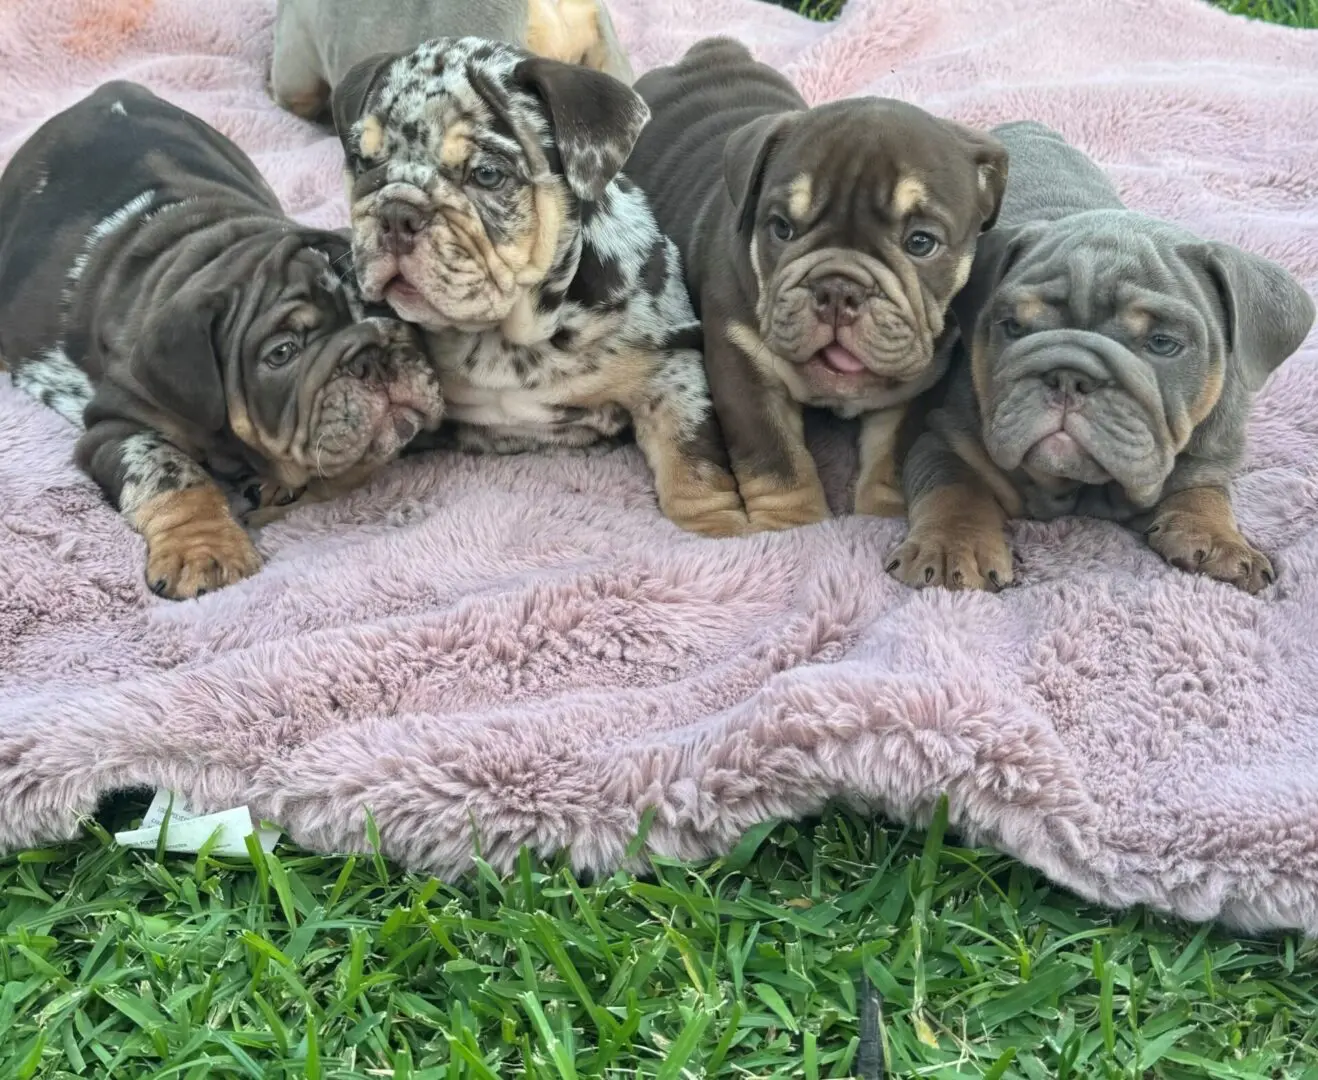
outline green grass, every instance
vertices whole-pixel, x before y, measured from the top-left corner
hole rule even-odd
[[[1002,855],[944,844],[941,819],[917,837],[838,811],[817,822],[753,830],[727,858],[694,867],[661,862],[646,881],[622,873],[591,884],[527,858],[505,879],[483,867],[459,888],[403,873],[379,858],[323,858],[284,848],[252,865],[208,857],[166,856],[117,850],[99,825],[81,842],[0,860],[0,1077],[197,1078],[491,1078],[903,1077],[1096,1078],[1318,1078],[1318,946],[1288,937],[1253,941],[1136,912],[1115,916],[1088,906]],[[130,824],[122,809],[110,827]]]
[[[1318,0],[1210,0],[1218,6],[1231,13],[1289,26],[1312,28],[1318,28]],[[835,18],[841,11],[845,0],[771,0],[813,19],[826,20]]]

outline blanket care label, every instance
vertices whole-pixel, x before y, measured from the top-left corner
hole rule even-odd
[[[271,852],[280,836],[280,830],[255,827],[249,809],[245,805],[209,814],[197,814],[178,793],[162,789],[157,791],[143,819],[141,827],[116,833],[113,839],[122,846],[153,850],[159,845],[162,828],[165,824],[164,850],[183,853],[196,853],[218,831],[216,841],[210,849],[213,854],[227,856],[247,856],[246,836],[255,835],[263,851]],[[170,817],[166,826],[165,821],[167,811]]]

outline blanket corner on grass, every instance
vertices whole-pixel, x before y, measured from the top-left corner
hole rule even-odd
[[[314,849],[363,849],[369,809],[387,853],[418,869],[453,875],[467,866],[475,829],[487,858],[506,867],[522,843],[596,870],[616,866],[646,809],[656,808],[649,847],[689,858],[726,850],[755,821],[812,812],[829,798],[861,802],[895,818],[922,820],[943,791],[962,835],[995,844],[1087,896],[1116,906],[1144,902],[1189,918],[1318,929],[1318,346],[1313,337],[1261,393],[1235,502],[1243,528],[1280,566],[1280,582],[1258,599],[1168,569],[1128,531],[1091,520],[1015,526],[1023,584],[1001,596],[909,592],[881,572],[902,524],[844,517],[796,532],[719,542],[682,534],[662,519],[636,449],[494,458],[437,455],[401,461],[352,498],[301,511],[259,536],[267,567],[254,579],[191,603],[169,604],[145,590],[142,544],[71,464],[72,428],[4,383],[0,389],[0,841],[7,848],[69,838],[106,793],[132,787],[172,786],[201,810],[245,803]],[[815,24],[752,0],[611,0],[639,71],[672,60],[701,35],[732,33],[791,74],[812,102],[865,93],[901,97],[975,125],[1031,116],[1063,131],[1108,168],[1131,205],[1273,257],[1318,286],[1318,35],[1233,19],[1195,0],[1084,0],[1042,7],[1030,0],[851,0],[837,24]],[[264,94],[273,0],[13,0],[0,13],[0,163],[48,116],[110,77],[134,78],[218,126],[252,154],[294,214],[316,225],[344,223],[336,140],[274,108]],[[844,431],[813,433],[830,492],[840,505],[855,460]]]

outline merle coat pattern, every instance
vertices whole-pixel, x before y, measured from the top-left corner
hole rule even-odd
[[[620,171],[649,111],[627,85],[593,70],[536,57],[511,46],[465,37],[429,42],[410,53],[373,58],[352,70],[333,96],[334,119],[345,149],[356,267],[367,299],[387,301],[398,315],[425,328],[446,395],[446,437],[467,449],[508,452],[547,446],[580,447],[632,428],[655,477],[660,509],[675,523],[692,530],[720,536],[742,532],[747,521],[719,438],[703,369],[700,332],[686,291],[678,252],[659,229],[645,197]]]

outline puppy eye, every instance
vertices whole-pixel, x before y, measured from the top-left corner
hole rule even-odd
[[[1146,340],[1145,347],[1151,353],[1160,357],[1172,357],[1180,353],[1184,348],[1183,342],[1164,334],[1153,334]]]
[[[272,368],[280,368],[287,365],[298,355],[300,348],[296,341],[289,339],[283,339],[275,343],[264,352],[261,358],[263,364]]]
[[[999,322],[1004,334],[1008,339],[1015,340],[1025,336],[1026,332],[1025,326],[1019,321],[1013,317],[1009,317]]]
[[[923,258],[930,256],[938,249],[939,245],[937,238],[927,231],[914,231],[905,239],[904,246],[905,251],[914,257]]]
[[[767,224],[770,234],[776,239],[781,242],[789,241],[794,235],[794,229],[791,223],[781,216],[776,214],[769,217]]]
[[[506,179],[506,172],[492,165],[482,164],[475,167],[470,174],[470,180],[478,186],[487,190],[496,190],[503,185]]]

